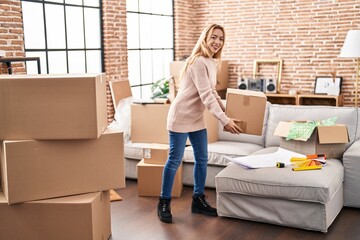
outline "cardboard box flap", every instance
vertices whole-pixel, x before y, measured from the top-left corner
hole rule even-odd
[[[228,88],[227,91],[228,94],[238,94],[240,93],[241,95],[250,96],[261,97],[266,98],[266,96],[263,92],[247,90],[243,90],[231,88]]]
[[[132,93],[129,81],[125,80],[115,80],[117,81],[113,81],[109,82],[110,89],[112,98],[112,101],[116,112],[116,110],[117,106],[121,100],[130,97],[132,97]]]
[[[292,124],[293,123],[289,122],[280,121],[277,126],[274,132],[274,135],[277,136],[283,137],[287,137],[288,134],[290,130]]]
[[[342,143],[347,143],[349,142],[349,138],[347,128],[345,125],[335,125],[331,126],[317,126],[318,132],[319,143],[323,144]]]

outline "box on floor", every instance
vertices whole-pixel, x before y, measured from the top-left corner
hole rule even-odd
[[[45,74],[40,75],[0,75],[0,140],[43,139],[97,139],[107,127],[107,107],[106,84],[105,74],[63,74],[59,75]]]
[[[89,140],[51,140],[37,141],[33,140],[13,141],[4,141],[0,143],[2,187],[6,198],[9,204],[49,198],[120,188],[125,187],[123,133],[114,131],[108,129],[99,139]]]
[[[307,155],[308,154],[326,154],[327,158],[341,158],[345,150],[345,144],[349,142],[349,138],[347,128],[345,125],[321,126],[317,126],[312,133],[309,139],[300,139],[286,140],[286,136],[287,137],[294,122],[285,122],[281,121],[276,128],[274,134],[276,136],[280,136],[280,147],[296,152]]]
[[[263,125],[267,99],[265,94],[261,92],[245,90],[233,89],[229,88],[227,91],[226,104],[226,108],[225,112],[228,117],[236,119],[241,122],[237,122],[238,126],[242,129],[244,134],[258,135],[262,135]]]
[[[1,191],[0,194],[0,239],[23,240],[25,239],[30,240],[73,240],[86,239],[91,240],[108,239],[111,234],[110,201],[110,195],[108,190],[103,192],[98,192],[59,198],[8,205],[4,195]]]
[[[158,164],[145,164],[143,158],[137,165],[138,187],[138,196],[151,196],[158,197],[160,196],[162,180],[162,176],[164,165]],[[182,174],[182,163],[176,173],[174,180],[172,192],[172,197],[180,197],[182,192],[183,187]]]
[[[143,153],[144,163],[147,164],[163,164],[163,166],[166,162],[168,157],[170,146],[167,144],[147,144],[144,146]]]

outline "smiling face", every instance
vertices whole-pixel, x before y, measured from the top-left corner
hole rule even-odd
[[[212,33],[209,37],[207,41],[207,46],[212,53],[213,55],[217,53],[223,46],[224,42],[224,34],[222,30],[218,28],[215,28]]]

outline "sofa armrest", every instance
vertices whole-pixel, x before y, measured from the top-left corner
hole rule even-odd
[[[360,193],[359,189],[360,183],[360,139],[357,139],[346,151],[343,156],[344,174],[344,206],[356,207],[360,208]]]

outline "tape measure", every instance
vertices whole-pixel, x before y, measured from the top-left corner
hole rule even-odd
[[[285,164],[281,162],[277,162],[276,165],[277,168],[284,168],[285,166]]]

